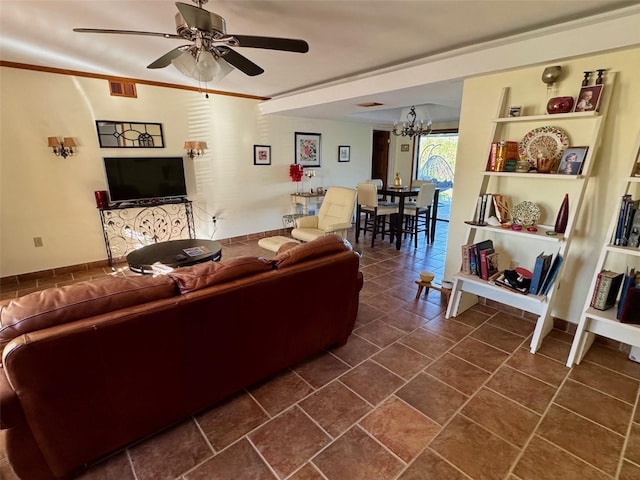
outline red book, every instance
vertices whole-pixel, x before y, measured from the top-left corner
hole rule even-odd
[[[480,253],[480,277],[484,280],[488,280],[489,276],[489,267],[487,257],[489,254],[494,253],[493,247],[488,249],[480,250],[479,255]]]

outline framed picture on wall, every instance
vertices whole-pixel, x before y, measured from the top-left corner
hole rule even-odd
[[[265,145],[254,145],[254,165],[271,165],[271,146]]]
[[[349,162],[350,160],[350,146],[339,146],[338,149],[338,161],[341,162]]]
[[[320,167],[321,151],[321,134],[317,133],[299,132],[295,132],[295,163],[303,166],[304,167]]]
[[[401,151],[404,152],[408,152],[410,149],[410,145],[408,144],[401,144]]]

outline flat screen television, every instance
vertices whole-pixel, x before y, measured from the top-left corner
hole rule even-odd
[[[163,198],[164,199],[186,197],[187,193],[183,161],[183,157],[104,157],[104,163],[110,198],[114,202],[136,201]]]

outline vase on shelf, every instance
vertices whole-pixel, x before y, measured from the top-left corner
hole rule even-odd
[[[568,218],[568,213],[569,208],[568,203],[568,194],[565,194],[564,198],[562,202],[555,222],[554,231],[557,233],[564,233],[566,229]]]
[[[394,187],[401,187],[402,185],[402,180],[400,176],[399,172],[396,172],[394,177],[393,184]]]
[[[561,97],[554,97],[549,100],[546,107],[548,115],[549,114],[567,113],[572,111],[574,105],[574,101],[573,97],[565,96]]]

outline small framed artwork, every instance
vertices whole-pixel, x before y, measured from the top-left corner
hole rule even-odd
[[[338,161],[341,162],[349,162],[350,160],[350,146],[339,146],[338,149]]]
[[[254,165],[271,165],[271,146],[265,145],[254,145]]]
[[[408,144],[401,144],[401,151],[404,152],[408,152],[410,148],[410,145]]]
[[[588,148],[589,147],[574,147],[564,150],[558,169],[558,174],[574,175],[578,175],[582,172],[584,160],[585,160]]]
[[[320,167],[321,151],[321,134],[317,133],[299,132],[295,132],[295,163],[303,166],[304,167]]]
[[[522,111],[522,107],[520,106],[510,106],[508,112],[508,116],[511,117],[518,117],[520,116]]]
[[[574,110],[576,112],[580,112],[597,110],[598,108],[603,86],[601,83],[600,85],[586,86],[581,88]]]

